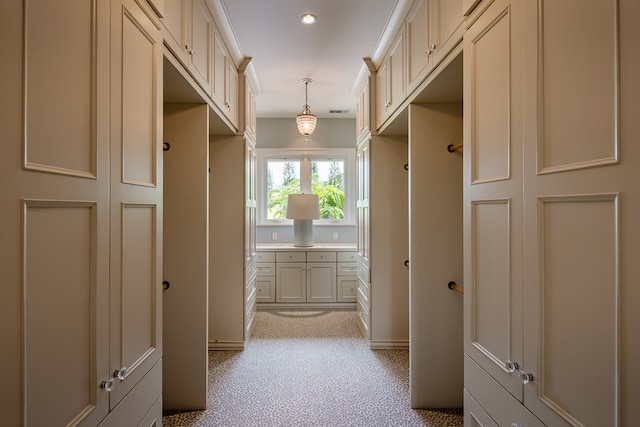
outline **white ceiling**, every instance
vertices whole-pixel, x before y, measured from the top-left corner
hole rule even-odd
[[[381,37],[387,24],[392,24],[398,8],[403,7],[406,1],[400,0],[208,0],[218,18],[226,18],[228,25],[226,29],[236,40],[236,55],[253,57],[251,63],[258,80],[257,114],[258,118],[277,117],[292,117],[301,112],[304,104],[304,85],[299,81],[306,76],[314,80],[308,88],[310,111],[320,117],[355,117],[356,99],[351,93],[352,89],[363,63],[362,57],[372,57],[378,45],[383,45],[385,41]],[[300,19],[304,13],[313,13],[318,17],[317,23],[310,25],[303,24]],[[349,114],[328,114],[331,109],[349,110]]]

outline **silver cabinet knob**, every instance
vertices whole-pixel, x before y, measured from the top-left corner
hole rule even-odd
[[[102,382],[100,386],[101,389],[106,391],[108,392],[112,391],[114,387],[114,383],[113,379],[109,379],[107,380]]]
[[[436,45],[434,44],[433,44],[428,48],[432,51],[436,49]]]
[[[524,371],[520,371],[519,374],[520,377],[523,383],[524,384],[528,384],[528,383],[533,381],[534,379],[534,378],[532,374]]]
[[[509,373],[512,373],[518,370],[519,366],[517,362],[514,362],[510,360],[507,360],[505,363],[506,368]]]
[[[125,378],[128,370],[126,369],[128,368],[124,367],[120,369],[115,371],[113,375],[113,376],[121,381],[124,381]]]
[[[425,55],[430,55],[432,54],[432,50],[431,49],[427,49],[425,52]]]

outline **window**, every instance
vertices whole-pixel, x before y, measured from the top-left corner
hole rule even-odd
[[[259,197],[258,207],[261,225],[290,223],[286,217],[288,194],[306,193],[319,195],[320,206],[320,220],[316,220],[315,224],[352,224],[354,216],[353,208],[354,200],[352,194],[354,159],[354,150],[348,149],[316,150],[312,151],[292,150],[258,149]]]

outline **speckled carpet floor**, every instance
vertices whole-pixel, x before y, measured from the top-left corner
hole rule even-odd
[[[414,410],[409,407],[409,358],[407,350],[371,350],[360,332],[355,311],[259,311],[256,315],[256,327],[244,351],[209,351],[209,393],[207,410],[164,414],[163,425],[167,427],[208,426],[241,427],[318,426],[418,426],[451,427],[463,426],[462,410]]]

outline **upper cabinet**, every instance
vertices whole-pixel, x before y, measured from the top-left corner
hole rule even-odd
[[[187,52],[190,60],[188,64],[194,76],[202,88],[208,93],[211,91],[212,80],[211,65],[211,49],[213,21],[204,0],[193,0],[186,2],[188,7],[191,9],[187,16],[185,28],[185,33],[184,47]]]
[[[238,129],[239,108],[238,95],[238,71],[225,42],[217,28],[205,0],[164,0],[164,15],[163,19],[165,44],[193,78],[197,84],[218,108],[222,115],[226,118],[233,128]]]
[[[356,110],[356,131],[357,141],[361,141],[370,131],[371,103],[371,78],[372,72],[375,72],[375,67],[370,59],[366,58],[365,62],[368,68],[366,75],[362,80],[356,92],[357,99]]]
[[[245,75],[244,78],[245,101],[244,99],[245,107],[244,109],[245,113],[245,132],[249,134],[255,141],[256,137],[256,129],[257,125],[256,108],[256,90],[250,78]]]
[[[406,19],[407,45],[407,81],[409,94],[422,83],[427,76],[462,39],[464,29],[462,23],[464,19],[462,3],[458,1],[436,0],[417,0],[407,15]]]
[[[212,83],[211,60],[211,49],[213,26],[213,20],[203,0],[165,0],[165,14],[163,21],[166,32],[164,36],[165,43],[176,57],[185,67],[206,93],[210,94]]]
[[[403,25],[396,35],[391,45],[378,70],[376,77],[376,115],[378,129],[386,120],[400,105],[404,101],[406,94],[405,59],[405,29]]]
[[[395,113],[404,101],[419,93],[418,89],[428,77],[457,45],[461,44],[464,31],[464,20],[463,5],[460,1],[440,0],[416,0],[410,8],[387,53],[379,64],[376,75],[376,129],[380,129],[391,115]]]

